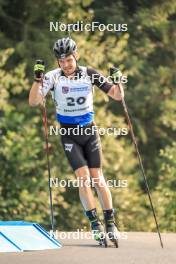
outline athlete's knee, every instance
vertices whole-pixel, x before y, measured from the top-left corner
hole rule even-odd
[[[92,186],[99,189],[100,188],[105,187],[107,186],[103,173],[101,168],[91,168],[89,169],[90,173],[92,182]]]
[[[85,167],[82,167],[76,170],[75,173],[77,178],[79,182],[79,187],[90,187],[90,174],[87,166],[83,166]]]

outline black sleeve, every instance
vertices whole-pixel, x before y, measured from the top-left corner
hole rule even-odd
[[[108,93],[110,89],[113,85],[114,84],[110,84],[103,75],[99,73],[95,70],[93,68],[89,68],[88,66],[87,71],[87,73],[90,78],[91,81],[93,85],[95,85],[100,88],[103,92]]]

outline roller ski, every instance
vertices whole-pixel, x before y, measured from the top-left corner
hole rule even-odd
[[[92,232],[93,239],[97,241],[99,244],[101,246],[106,248],[107,247],[107,243],[106,234],[104,228],[97,215],[97,212],[95,207],[94,209],[87,211],[85,211],[85,214],[88,218],[90,222],[90,225]]]
[[[108,245],[107,242],[106,234],[103,226],[100,221],[96,222],[98,221],[94,222],[92,222],[91,225],[92,233],[94,240],[96,240],[99,244],[101,246],[107,248]]]
[[[114,209],[111,209],[107,210],[102,211],[104,212],[105,228],[107,236],[110,242],[117,248],[119,247],[118,244],[118,240],[120,236],[120,232],[118,231],[117,226],[115,222],[114,211]]]
[[[108,220],[110,221],[106,221],[106,224],[105,222],[107,236],[113,245],[117,248],[119,247],[118,242],[118,240],[120,236],[120,232],[118,230],[116,225],[114,221]]]

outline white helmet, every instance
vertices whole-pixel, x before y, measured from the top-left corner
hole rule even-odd
[[[61,59],[67,57],[67,56],[72,54],[77,50],[77,46],[75,42],[75,41],[68,37],[66,38],[58,39],[55,43],[53,49],[54,53],[56,57],[56,58]]]

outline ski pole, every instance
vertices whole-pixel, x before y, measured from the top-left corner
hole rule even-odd
[[[42,117],[44,132],[45,139],[46,157],[47,161],[48,177],[48,187],[49,191],[50,209],[50,218],[52,233],[53,236],[54,234],[54,217],[53,208],[52,189],[50,185],[51,173],[50,163],[49,152],[49,142],[48,138],[47,115],[46,106],[44,96],[42,96],[43,101],[42,110]],[[42,60],[37,60],[36,64],[43,64],[44,66],[44,61]],[[43,80],[42,78],[41,86],[43,87]]]
[[[141,156],[139,150],[136,138],[134,132],[132,124],[128,111],[126,103],[124,97],[122,97],[121,101],[129,128],[133,143],[135,147],[137,155],[141,169],[142,174],[145,184],[149,200],[151,208],[155,222],[157,231],[159,238],[161,247],[163,248],[163,244],[161,236],[157,219],[155,211],[152,200],[148,183],[144,168]],[[115,68],[111,68],[110,70],[110,74],[111,76],[119,69]],[[119,83],[118,86],[121,93],[121,87]]]
[[[42,108],[42,112],[43,118],[42,117],[44,130],[45,138],[46,154],[47,161],[48,177],[48,185],[49,191],[50,207],[50,217],[52,232],[54,235],[54,218],[52,196],[52,189],[50,185],[51,173],[50,163],[49,154],[49,149],[48,134],[47,119],[47,115],[45,103],[44,104]]]

